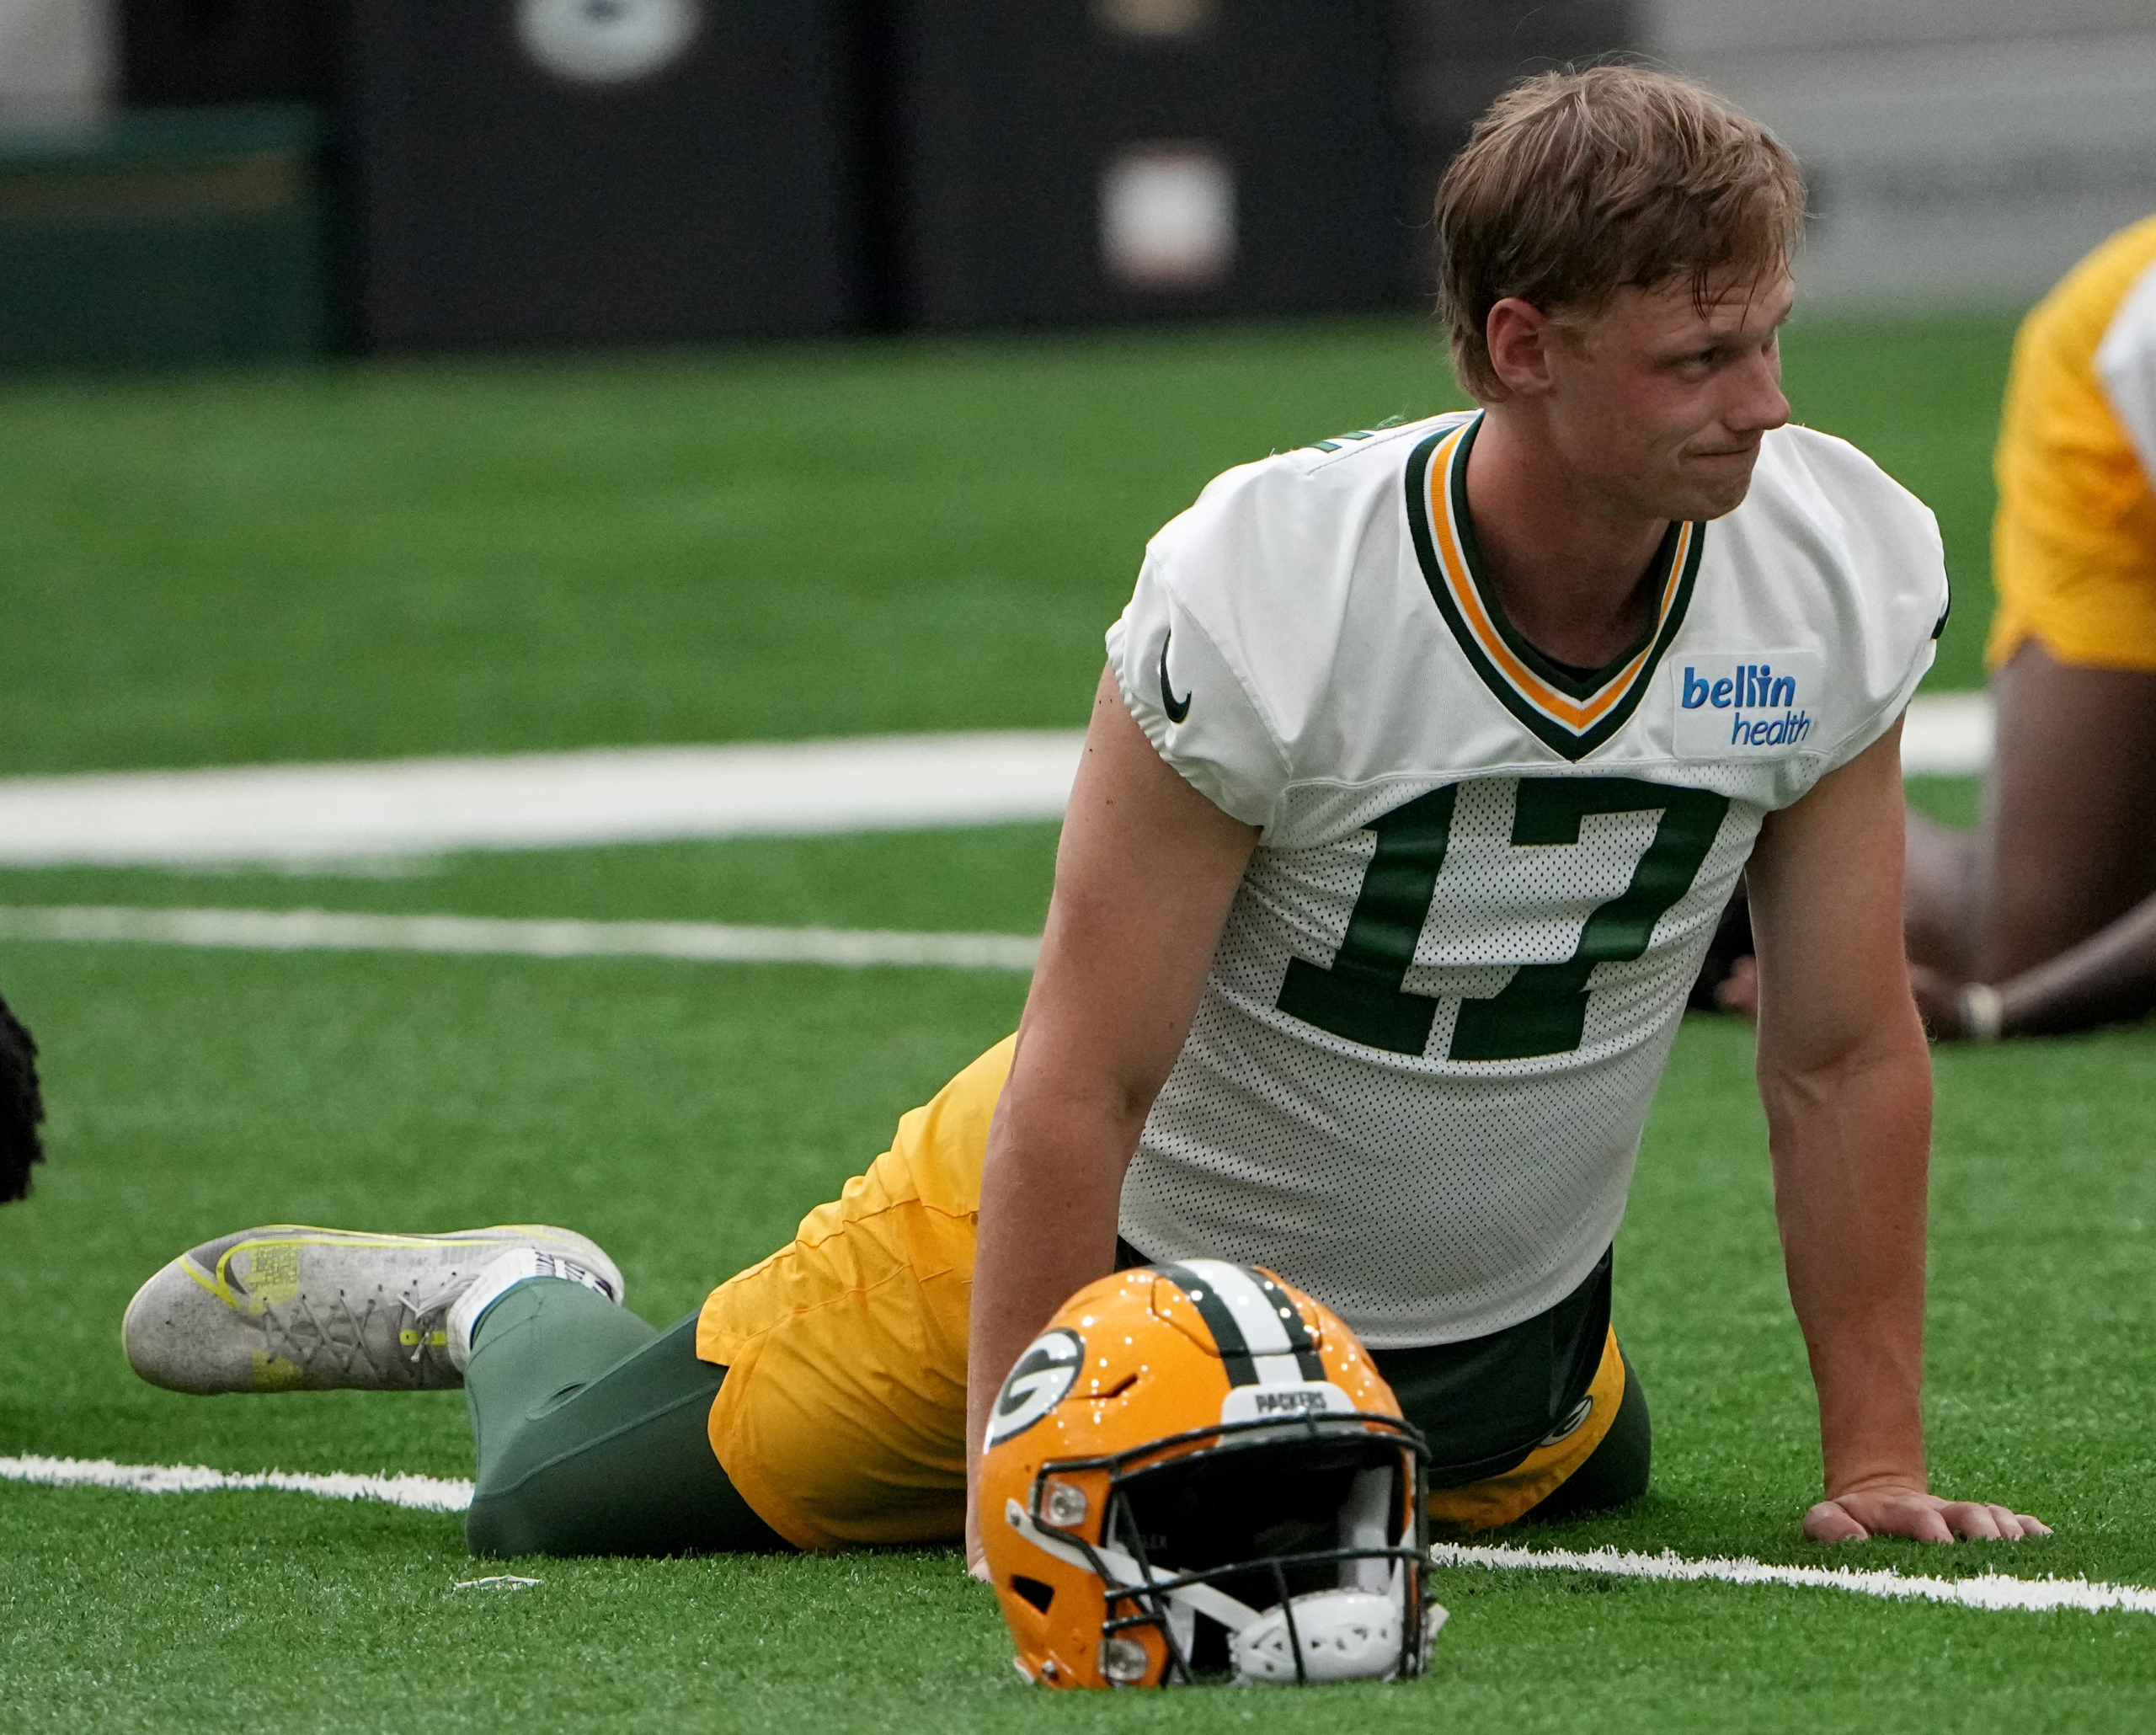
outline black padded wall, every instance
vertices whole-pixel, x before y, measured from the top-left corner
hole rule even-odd
[[[857,323],[862,298],[851,35],[839,0],[350,0],[343,127],[359,341],[373,351],[665,340],[827,332]]]
[[[131,109],[274,104],[325,104],[334,97],[340,0],[120,0],[118,13],[120,93],[123,105]]]
[[[1398,0],[1402,30],[1398,105],[1409,136],[1411,200],[1419,215],[1427,212],[1444,168],[1465,141],[1475,120],[1504,88],[1521,77],[1566,66],[1583,65],[1639,48],[1643,28],[1640,0]],[[1431,280],[1435,270],[1425,241],[1416,259],[1417,278]]]
[[[1396,5],[1385,0],[890,0],[886,48],[890,248],[899,319],[927,327],[1067,323],[1177,313],[1298,312],[1394,304],[1412,295],[1404,138],[1397,120]],[[1178,260],[1177,222],[1209,232]],[[1139,241],[1118,251],[1111,231]]]

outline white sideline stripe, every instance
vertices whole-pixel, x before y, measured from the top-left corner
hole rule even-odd
[[[974,825],[1059,819],[1082,751],[1080,732],[1006,731],[704,747],[676,747],[0,779],[0,865],[334,862],[467,851],[547,848],[728,837]]]
[[[1901,1574],[1892,1569],[1820,1568],[1767,1564],[1748,1557],[1688,1559],[1668,1551],[1656,1556],[1607,1549],[1588,1551],[1530,1550],[1509,1546],[1439,1544],[1431,1549],[1435,1565],[1582,1572],[1625,1578],[1687,1583],[1705,1581],[1827,1589],[1890,1599],[1933,1601],[1993,1611],[2068,1610],[2156,1614],[2156,1588],[2050,1578],[2031,1580],[1991,1572],[1956,1579]]]
[[[1037,962],[1040,942],[1035,937],[1005,934],[736,926],[702,923],[497,919],[436,916],[400,916],[306,910],[279,911],[232,909],[153,909],[108,906],[0,906],[0,940],[147,943],[278,951],[323,950],[515,955],[540,958],[638,957],[724,963],[802,963],[851,968],[903,965],[1026,972]]]
[[[708,747],[680,747],[0,779],[0,866],[268,864],[291,868],[374,862],[456,851],[567,847],[729,837],[963,826],[1059,819],[1065,810],[1083,742],[1077,731],[1006,731]],[[1990,702],[1981,692],[1920,696],[1910,704],[1902,753],[1910,774],[1973,774],[1989,761]]]
[[[1985,692],[1956,692],[1919,696],[1911,702],[1905,717],[1902,745],[1903,769],[1907,775],[1980,775],[1988,766],[1992,755],[1993,724],[1990,697]]]
[[[473,1489],[471,1481],[414,1475],[368,1476],[344,1473],[227,1472],[198,1465],[125,1465],[109,1460],[94,1460],[28,1455],[0,1457],[0,1480],[62,1487],[91,1487],[154,1494],[269,1489],[349,1501],[374,1500],[416,1510],[462,1512],[469,1506]]]
[[[1714,1582],[1830,1589],[1889,1599],[1933,1601],[1993,1611],[2074,1610],[2089,1612],[2156,1613],[2156,1588],[2058,1578],[2023,1579],[1991,1572],[1958,1579],[1903,1575],[1892,1571],[1773,1566],[1748,1557],[1693,1560],[1665,1551],[1657,1556],[1608,1549],[1584,1551],[1438,1543],[1430,1551],[1435,1566],[1569,1571],[1671,1582]],[[123,1465],[109,1460],[0,1455],[0,1480],[61,1487],[88,1487],[153,1494],[270,1490],[350,1501],[375,1500],[411,1509],[453,1513],[468,1508],[473,1491],[471,1481],[413,1475],[369,1476],[344,1473],[229,1472],[197,1465]]]

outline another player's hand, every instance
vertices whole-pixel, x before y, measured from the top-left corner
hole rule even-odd
[[[1721,1009],[1756,1023],[1758,1014],[1758,977],[1756,958],[1749,953],[1734,958],[1726,976],[1715,988],[1715,1000]]]
[[[1961,985],[1940,971],[1913,963],[1909,967],[1911,989],[1928,1035],[1935,1042],[1957,1041],[1968,1034],[1962,1024]]]
[[[2052,1534],[2050,1528],[2032,1517],[1988,1503],[1945,1500],[1917,1487],[1887,1483],[1846,1491],[1810,1508],[1803,1526],[1808,1540],[1828,1543],[1856,1540],[1884,1535],[1945,1544],[1962,1540],[2019,1540]]]

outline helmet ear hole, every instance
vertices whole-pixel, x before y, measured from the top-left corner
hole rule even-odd
[[[1021,1574],[1013,1574],[1008,1581],[1011,1590],[1040,1613],[1045,1615],[1049,1610],[1055,1594],[1054,1588],[1041,1580]]]

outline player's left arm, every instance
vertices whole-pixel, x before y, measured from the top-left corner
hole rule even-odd
[[[1826,776],[1801,801],[1768,818],[1748,871],[1759,980],[1758,1078],[1768,1118],[1777,1209],[1790,1292],[1817,1387],[1827,1497],[1806,1513],[1806,1535],[1823,1542],[1890,1534],[1935,1541],[2048,1534],[2046,1525],[1998,1504],[1942,1499],[1929,1492],[1921,1404],[1931,1080],[1927,1046],[1910,991],[1902,942],[1903,806],[1898,723],[1856,759]]]

